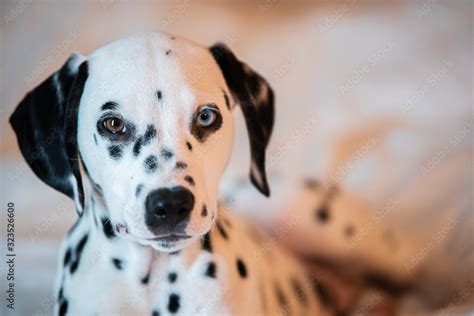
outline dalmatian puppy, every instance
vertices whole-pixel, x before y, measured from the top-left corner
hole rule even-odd
[[[324,315],[334,312],[326,290],[315,276],[309,276],[297,260],[255,227],[228,212],[218,201],[219,180],[230,156],[234,133],[232,110],[240,104],[248,130],[251,149],[250,178],[255,187],[267,197],[270,193],[265,172],[265,150],[271,135],[274,118],[274,96],[269,84],[248,66],[238,60],[224,44],[217,44],[209,48],[170,35],[158,33],[141,33],[109,44],[86,56],[76,54],[70,57],[63,67],[26,95],[10,119],[22,153],[35,174],[48,185],[73,198],[79,218],[65,238],[60,253],[55,314],[64,315]]]

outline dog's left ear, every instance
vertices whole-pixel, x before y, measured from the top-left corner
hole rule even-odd
[[[252,182],[260,192],[266,196],[270,196],[270,192],[265,169],[265,152],[272,132],[274,120],[274,94],[269,84],[266,80],[244,63],[238,60],[229,48],[223,44],[218,43],[209,48],[211,53],[219,66],[236,103],[240,104],[245,120],[248,132],[251,150],[251,160],[250,177]]]
[[[79,155],[76,137],[77,131],[77,114],[79,103],[88,73],[88,64],[81,55],[73,54],[60,69],[26,95],[10,118],[10,122],[16,134],[20,149],[27,163],[38,177],[47,184],[70,197],[74,200],[78,214],[81,215],[84,207],[84,194],[79,167]]]

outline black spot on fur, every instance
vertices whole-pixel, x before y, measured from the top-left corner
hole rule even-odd
[[[133,148],[133,152],[134,156],[138,156],[140,153],[143,143],[143,137],[138,137],[138,138],[134,144]]]
[[[117,145],[113,145],[108,147],[109,155],[110,155],[112,159],[117,160],[121,158],[123,154],[123,150],[121,146]]]
[[[313,190],[319,187],[320,183],[315,179],[309,178],[304,180],[304,186],[309,189],[312,190]]]
[[[208,263],[207,268],[205,274],[208,277],[212,278],[216,278],[216,264],[212,261]]]
[[[191,151],[192,151],[192,147],[193,148],[191,143],[190,142],[186,142],[187,148]]]
[[[66,315],[66,314],[68,310],[68,302],[67,300],[63,300],[60,305],[58,314],[60,315],[58,316],[62,316]]]
[[[329,208],[327,204],[323,204],[320,208],[316,210],[316,218],[319,222],[324,223],[326,223],[330,218]]]
[[[290,309],[290,305],[288,300],[285,294],[282,289],[279,285],[275,283],[274,285],[274,289],[276,297],[281,309],[285,311],[285,314],[289,313]]]
[[[236,262],[238,272],[241,278],[246,278],[247,276],[247,270],[246,266],[243,261],[239,258],[238,258]]]
[[[62,285],[58,293],[57,300],[60,301],[63,299],[63,288]]]
[[[180,161],[176,163],[176,167],[174,168],[179,169],[185,169],[187,168],[187,164],[184,162]]]
[[[66,266],[69,264],[71,257],[71,250],[72,249],[68,248],[65,254],[64,258],[63,265]]]
[[[150,276],[150,273],[148,273],[141,279],[141,283],[145,285],[148,284]]]
[[[206,217],[208,214],[207,206],[204,204],[203,204],[201,212],[201,216],[204,217]]]
[[[118,270],[122,270],[123,268],[123,261],[117,258],[112,258],[112,262],[114,265]]]
[[[307,303],[308,303],[306,294],[301,284],[297,279],[293,278],[292,280],[291,278],[291,286],[297,298],[303,305],[307,305]]]
[[[162,93],[159,89],[157,92],[157,96],[158,100],[161,100],[162,98]]]
[[[176,250],[178,251],[170,252],[170,255],[179,255],[181,251],[180,250]]]
[[[85,246],[87,242],[88,238],[88,234],[87,234],[82,237],[77,246],[74,253],[74,259],[70,267],[70,273],[73,274],[77,269],[79,265],[82,253]]]
[[[97,137],[95,133],[94,132],[93,136],[95,144],[98,145]]]
[[[144,164],[145,170],[147,173],[151,173],[155,171],[156,170],[158,166],[157,157],[153,155],[150,155],[145,159]]]
[[[95,188],[99,191],[100,195],[103,195],[103,190],[101,186],[99,184],[95,183],[94,184]]]
[[[225,229],[220,222],[217,222],[216,225],[219,232],[222,237],[227,240],[228,239],[228,235]]]
[[[137,198],[140,194],[144,186],[142,185],[144,184],[139,184],[136,189],[135,194],[135,195]]]
[[[166,53],[167,56],[171,54],[172,50],[167,50]]]
[[[79,264],[79,260],[74,260],[71,265],[70,268],[70,272],[71,274],[75,273],[75,272],[77,269]]]
[[[149,124],[151,125],[148,125],[144,135],[143,138],[143,145],[148,145],[151,141],[151,140],[155,138],[157,134],[157,132],[154,126],[155,125]]]
[[[162,157],[166,160],[167,160],[171,159],[174,155],[174,154],[171,150],[165,149],[164,148],[161,152],[161,157]]]
[[[115,102],[110,101],[106,102],[106,103],[102,105],[101,109],[102,111],[111,110],[116,110],[118,108],[118,104]]]
[[[76,249],[76,256],[80,256],[81,255],[84,248],[87,242],[88,238],[88,234],[85,234],[81,240],[80,240]]]
[[[223,93],[226,106],[229,110],[231,109],[230,104],[229,98],[225,91],[223,89],[222,91]]]
[[[154,310],[152,313],[152,316],[160,316],[160,314],[158,310]]]
[[[316,280],[313,280],[313,282],[311,282],[314,292],[318,299],[321,301],[324,306],[329,307],[334,306],[333,301],[331,297],[329,292],[325,286],[323,286],[321,282]]]
[[[232,227],[232,225],[231,221],[227,218],[223,218],[223,222],[230,228]]]
[[[184,179],[189,185],[194,186],[195,184],[194,180],[191,176],[187,175],[184,178]]]
[[[202,248],[207,251],[210,252],[212,252],[212,248],[211,239],[210,233],[208,232],[203,236],[202,243]]]
[[[169,312],[174,314],[175,313],[179,310],[180,306],[180,298],[178,294],[172,293],[169,297],[168,305],[167,307]]]
[[[354,235],[355,231],[354,227],[352,225],[348,225],[345,229],[344,232],[347,237],[352,237]]]
[[[109,218],[102,218],[101,220],[104,233],[106,237],[110,239],[115,237],[116,236]]]
[[[171,284],[172,283],[176,282],[177,278],[177,274],[174,272],[170,273],[168,275],[168,280]]]

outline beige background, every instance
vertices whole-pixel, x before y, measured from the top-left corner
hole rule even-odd
[[[473,56],[473,5],[471,1],[455,0],[398,1],[379,3],[358,1],[334,2],[286,1],[270,0],[239,2],[201,1],[53,1],[3,0],[0,5],[1,19],[1,57],[0,160],[2,205],[11,200],[16,206],[16,250],[17,254],[16,315],[49,314],[52,301],[51,290],[59,241],[75,218],[72,203],[40,182],[23,164],[7,119],[23,95],[62,65],[72,51],[87,54],[105,43],[136,31],[161,29],[209,45],[218,40],[226,42],[241,59],[249,63],[270,81],[277,95],[276,128],[269,151],[269,167],[272,172],[311,175],[340,183],[376,209],[382,207],[392,196],[400,200],[399,207],[385,219],[399,232],[422,244],[429,242],[452,217],[456,222],[437,248],[422,258],[421,279],[427,294],[443,297],[449,302],[463,286],[460,280],[473,282],[472,212],[473,146],[472,86]],[[244,129],[240,127],[230,169],[236,174],[247,173],[248,153]],[[0,270],[3,287],[6,267],[2,264]],[[5,217],[2,211],[2,233]]]

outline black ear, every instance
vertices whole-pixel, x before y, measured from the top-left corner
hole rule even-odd
[[[271,136],[274,120],[274,95],[270,86],[267,81],[248,66],[237,59],[230,49],[223,44],[217,43],[210,48],[211,53],[219,66],[235,101],[240,105],[245,119],[248,132],[251,149],[251,160],[250,177],[252,182],[260,192],[267,196],[271,195],[265,171],[265,151]]]
[[[24,97],[10,118],[10,122],[17,136],[19,147],[26,161],[37,176],[47,184],[72,198],[75,202],[77,211],[81,215],[84,205],[84,196],[79,167],[79,157],[76,137],[77,131],[77,115],[80,98],[88,75],[88,64],[80,55],[72,55],[62,67]]]

